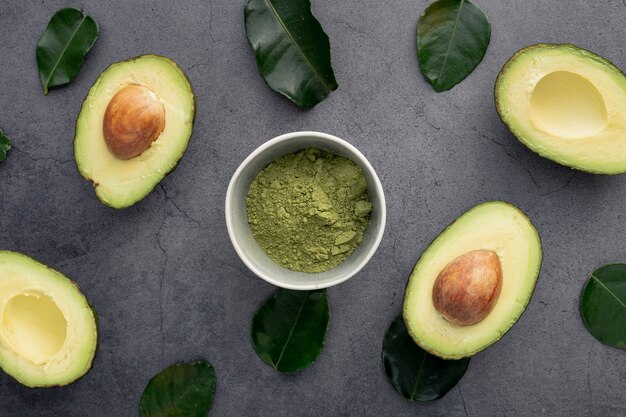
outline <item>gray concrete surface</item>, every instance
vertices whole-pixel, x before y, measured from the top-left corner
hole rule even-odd
[[[27,253],[74,277],[101,315],[101,341],[92,372],[70,387],[41,390],[26,389],[4,374],[0,374],[0,417],[85,417],[138,416],[138,400],[149,377],[174,362],[205,358],[214,364],[219,380],[211,416],[241,417],[346,416],[626,416],[626,352],[604,346],[588,335],[578,314],[579,293],[591,270],[609,261],[626,261],[626,176],[604,177],[579,173],[540,158],[518,143],[499,121],[492,99],[493,82],[501,66],[518,48],[539,42],[570,42],[595,51],[625,69],[626,6],[621,0],[515,1],[478,0],[493,24],[492,42],[483,62],[464,82],[448,92],[437,95],[419,74],[414,42],[416,20],[429,1],[314,0],[314,11],[330,36],[339,89],[313,110],[304,112],[269,90],[259,75],[243,29],[243,1],[224,0],[156,1],[38,1],[2,0],[0,8],[0,126],[16,145],[0,169],[0,247]],[[388,198],[388,229],[377,255],[357,277],[331,290],[332,322],[325,351],[314,365],[301,373],[283,376],[266,366],[255,354],[249,340],[252,315],[274,289],[248,272],[229,244],[222,207],[229,178],[245,156],[268,139],[284,132],[309,129],[335,134],[353,143],[368,157],[380,175]],[[405,281],[419,254],[446,225],[473,204],[494,199],[511,201],[527,212],[539,229],[544,245],[544,262],[538,288],[525,315],[501,342],[474,357],[462,382],[443,399],[429,404],[411,403],[393,391],[382,370],[380,352],[384,331],[401,309]],[[164,54],[185,68],[197,95],[197,117],[192,141],[177,170],[142,202],[122,212],[99,204],[89,184],[80,177],[73,162],[72,141],[75,120],[88,87],[110,63],[145,53]],[[34,57],[36,42],[52,14],[63,5],[83,8],[101,24],[101,35],[77,79],[71,85],[42,94]]]

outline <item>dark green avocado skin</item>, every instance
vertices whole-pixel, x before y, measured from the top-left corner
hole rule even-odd
[[[507,122],[503,116],[503,110],[500,103],[499,96],[499,91],[503,82],[502,78],[509,68],[518,58],[518,57],[536,49],[544,49],[565,48],[570,49],[575,52],[582,52],[585,56],[598,62],[621,74],[626,77],[625,73],[618,67],[609,60],[591,51],[577,46],[573,44],[559,44],[540,43],[528,46],[517,51],[503,66],[496,79],[494,86],[494,100],[496,109],[501,121],[514,136],[525,146],[528,146],[520,139],[521,134]],[[626,173],[626,171],[618,172],[609,174],[579,167],[569,164],[564,161],[554,159],[548,155],[541,152],[536,152],[541,156],[568,168],[575,169],[580,171],[598,175],[617,175]]]

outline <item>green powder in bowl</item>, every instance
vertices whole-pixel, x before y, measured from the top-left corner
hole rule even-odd
[[[337,266],[346,260],[362,241],[369,222],[369,215],[372,209],[367,192],[367,181],[359,165],[348,159],[314,148],[310,148],[277,158],[260,172],[250,186],[247,196],[248,221],[253,235],[258,244],[276,264],[294,271],[312,273],[324,272]]]

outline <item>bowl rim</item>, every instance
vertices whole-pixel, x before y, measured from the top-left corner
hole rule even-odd
[[[226,194],[225,203],[225,211],[226,225],[231,243],[239,257],[251,272],[268,283],[282,288],[294,290],[310,290],[327,288],[343,283],[360,272],[371,259],[378,249],[384,235],[386,224],[386,201],[381,182],[373,167],[364,155],[354,146],[345,140],[333,135],[315,131],[296,131],[277,136],[265,142],[244,159],[231,178]],[[346,273],[339,275],[334,279],[323,284],[309,283],[297,284],[286,282],[274,276],[270,276],[257,269],[246,252],[241,246],[235,235],[233,221],[231,214],[236,182],[248,165],[262,153],[279,143],[299,137],[314,137],[333,142],[346,149],[358,158],[355,162],[364,169],[368,171],[373,179],[373,184],[368,184],[368,188],[372,187],[380,199],[381,205],[379,216],[379,228],[363,259],[357,263]],[[305,274],[316,275],[313,273],[303,273]]]

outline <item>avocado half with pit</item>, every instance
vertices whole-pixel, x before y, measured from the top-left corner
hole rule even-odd
[[[24,385],[31,387],[63,386],[72,383],[84,375],[90,370],[97,346],[97,326],[95,314],[88,302],[75,283],[62,274],[27,256],[14,252],[0,251],[0,368]]]
[[[527,47],[519,51],[505,64],[496,81],[495,88],[495,100],[498,113],[511,132],[525,145],[535,152],[560,164],[591,173],[606,174],[617,174],[626,172],[626,78],[623,72],[609,61],[589,51],[567,44],[541,44]]]
[[[194,96],[190,83],[181,69],[170,59],[154,55],[144,55],[133,59],[113,64],[102,73],[89,91],[77,120],[74,144],[75,159],[81,175],[93,183],[98,198],[105,204],[114,208],[125,208],[143,199],[176,166],[186,149],[191,135],[195,112]]]
[[[525,309],[533,293],[539,273],[542,257],[540,238],[537,231],[528,218],[516,207],[507,203],[496,201],[478,205],[462,215],[440,234],[422,254],[408,280],[403,308],[403,317],[408,330],[415,342],[426,351],[445,359],[458,359],[474,355],[497,341],[513,326]]]

